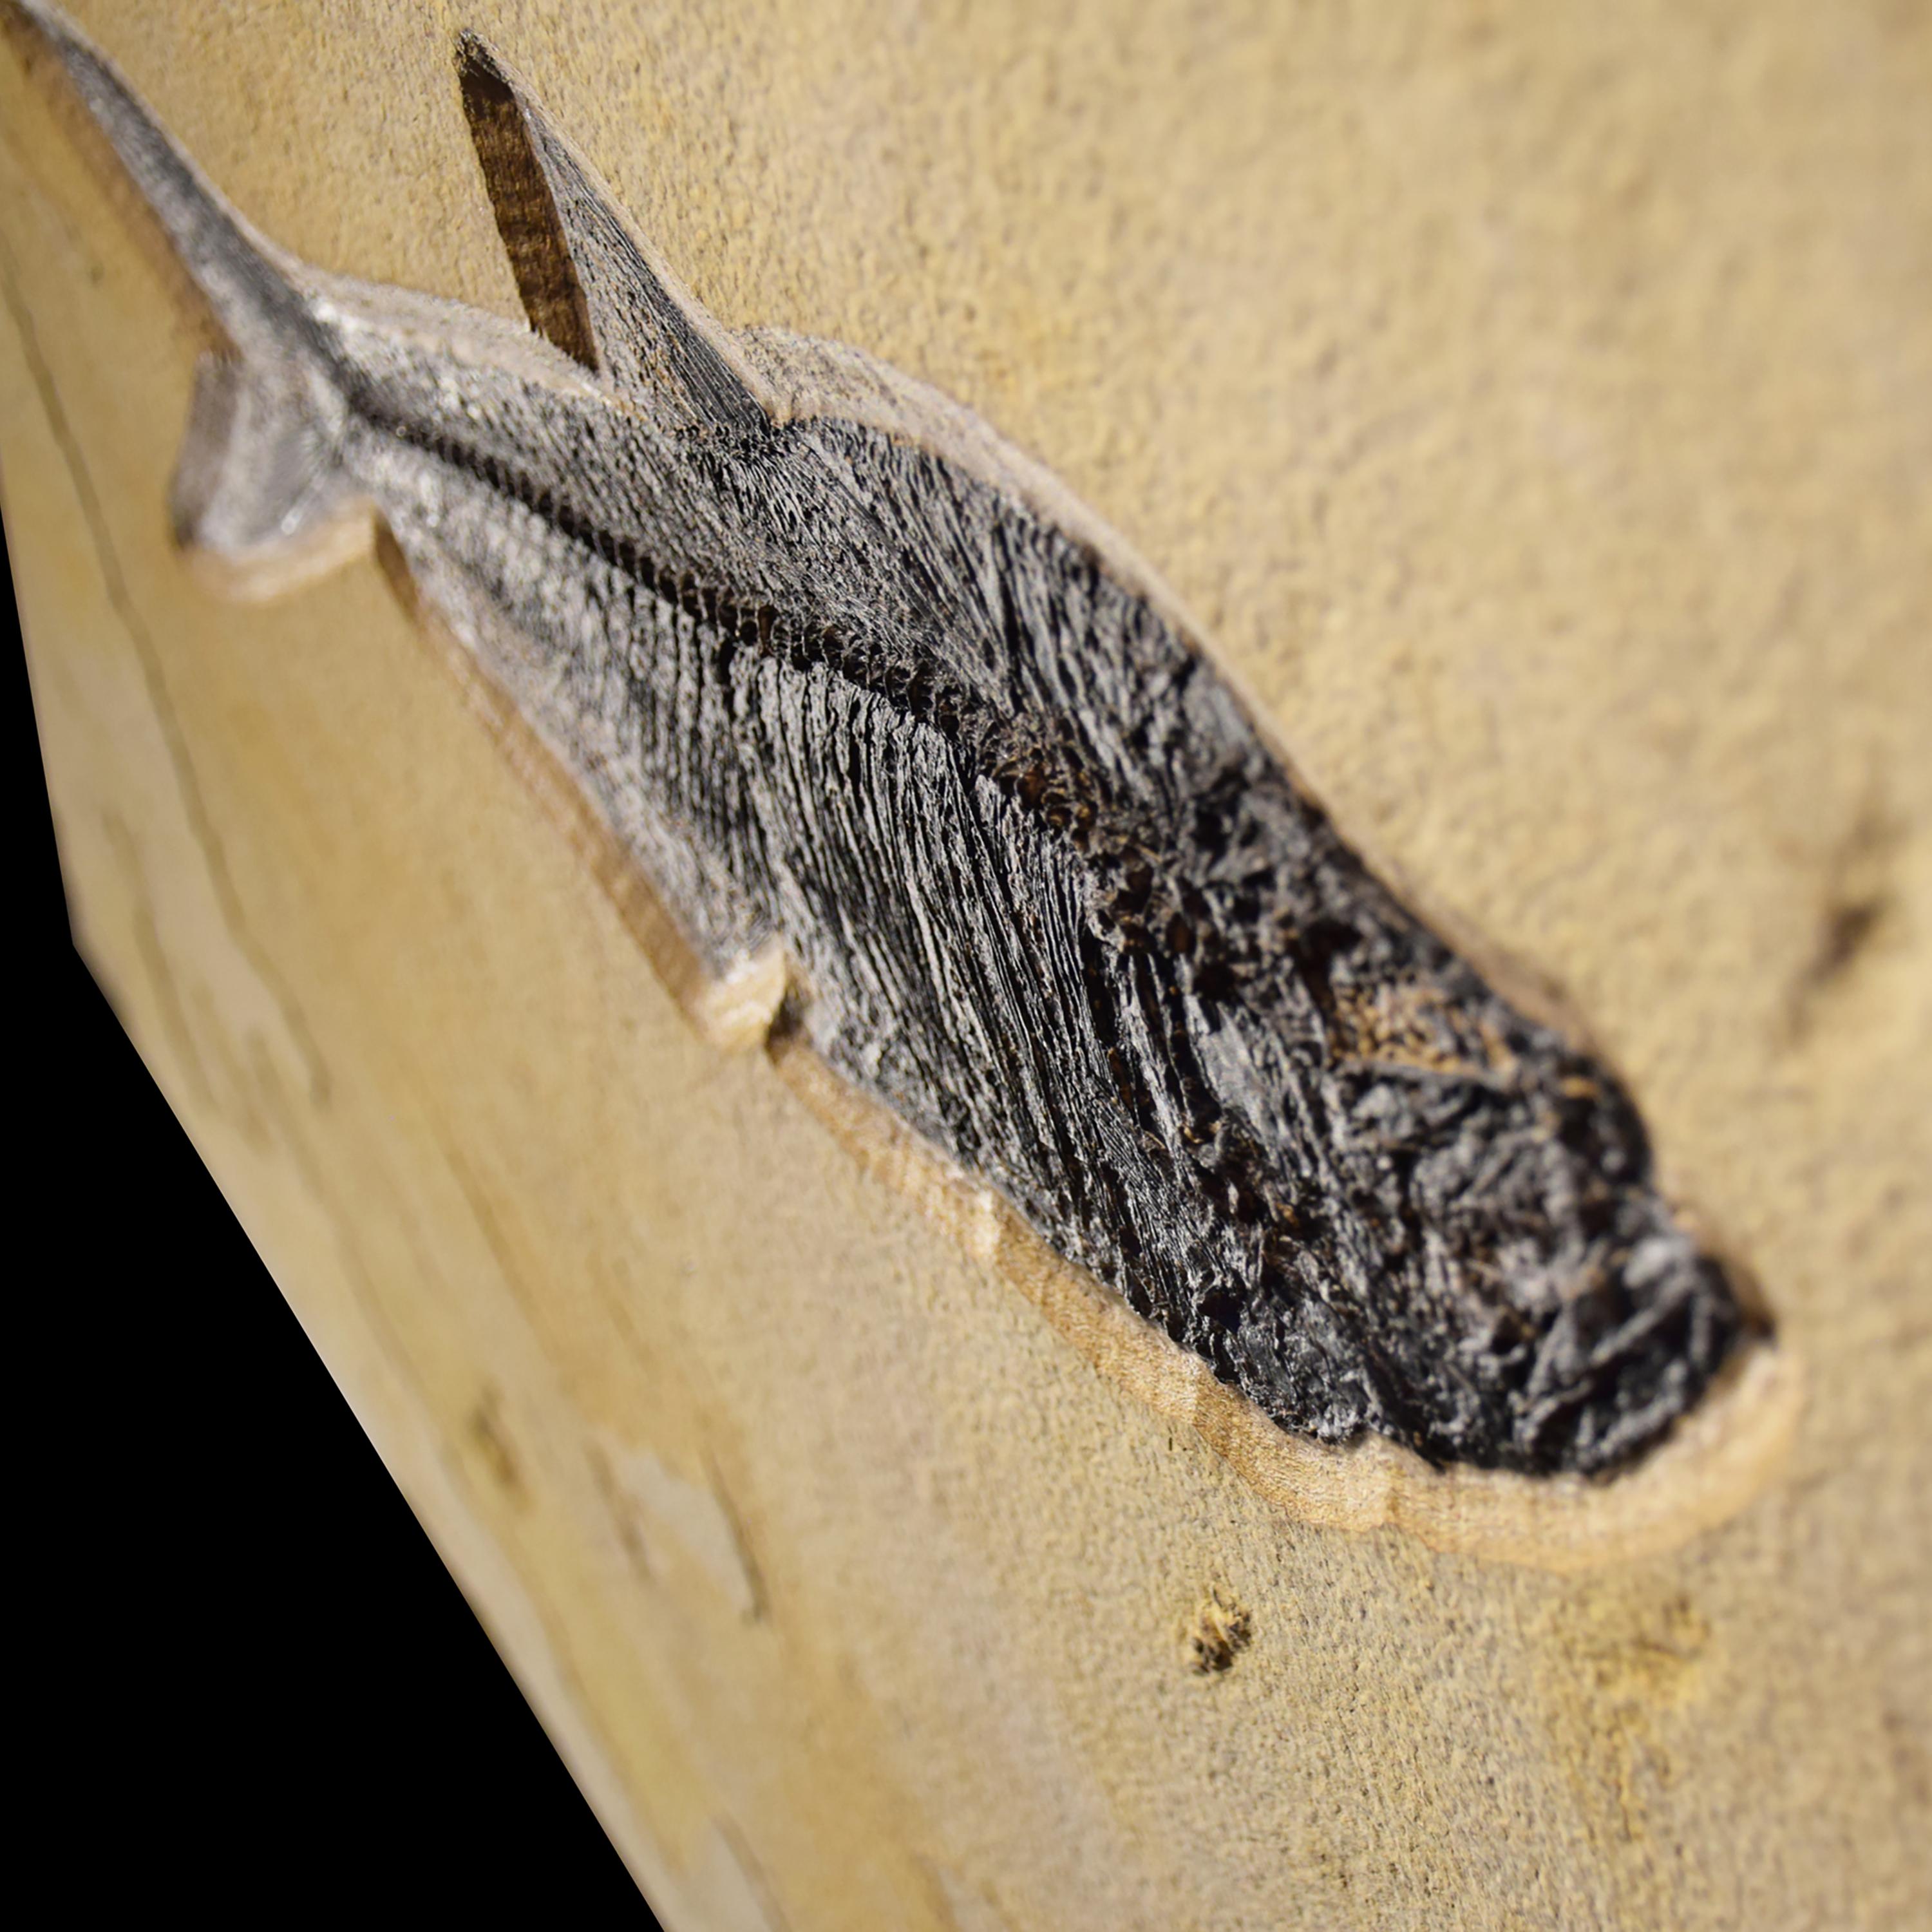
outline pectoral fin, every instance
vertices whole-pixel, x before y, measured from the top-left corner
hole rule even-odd
[[[668,272],[586,161],[558,132],[526,88],[479,38],[466,34],[458,49],[464,104],[502,238],[531,323],[556,346],[622,392],[682,410],[692,427],[740,435],[760,434],[772,419],[771,398],[729,338]]]

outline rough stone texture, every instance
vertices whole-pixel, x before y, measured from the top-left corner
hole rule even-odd
[[[1788,1468],[1749,1510],[1675,1554],[1561,1577],[1298,1522],[1069,1352],[1004,1279],[860,1172],[758,1056],[730,1059],[691,1035],[614,909],[369,568],[253,610],[212,598],[172,556],[160,508],[202,346],[11,62],[0,62],[1,458],[56,811],[82,940],[158,1075],[670,1922],[682,1926],[1918,1926],[1928,1897],[1932,1370],[1926,634],[1932,629],[1932,131],[1923,12],[1875,6],[1256,8],[757,6],[190,8],[76,0],[75,9],[215,180],[303,259],[518,315],[449,64],[456,28],[476,27],[526,72],[714,314],[850,342],[968,402],[1154,556],[1376,867],[1564,985],[1643,1110],[1666,1179],[1754,1261],[1810,1396]]]

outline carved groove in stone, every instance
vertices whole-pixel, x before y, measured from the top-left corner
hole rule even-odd
[[[380,520],[422,596],[580,784],[716,986],[758,990],[785,1031],[1012,1204],[1038,1232],[1283,1426],[1335,1442],[1374,1430],[1433,1459],[1532,1472],[1609,1471],[1655,1442],[1760,1325],[1725,1270],[1666,1204],[1631,1102],[1600,1061],[1508,1000],[1372,874],[1286,766],[1165,597],[1118,543],[975,419],[898,374],[837,345],[722,330],[679,286],[512,74],[473,38],[458,49],[462,98],[535,335],[454,304],[322,274],[281,254],[226,206],[94,49],[41,0],[12,0],[37,26],[196,279],[235,354],[205,371],[174,501],[182,538],[260,581],[340,548],[347,520]]]

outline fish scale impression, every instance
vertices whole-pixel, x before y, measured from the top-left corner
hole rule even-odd
[[[782,1025],[1284,1428],[1338,1443],[1374,1430],[1431,1459],[1534,1473],[1611,1471],[1655,1442],[1760,1326],[1723,1265],[1672,1213],[1630,1098],[1601,1062],[1508,1001],[1366,869],[1125,550],[967,412],[852,350],[766,333],[728,334],[685,294],[512,74],[473,38],[455,49],[456,81],[532,328],[305,267],[257,235],[214,191],[98,52],[39,0],[3,0],[37,58],[52,54],[159,221],[230,345],[202,368],[173,505],[181,536],[239,571],[293,575],[355,524],[385,527],[425,602],[576,780],[714,981],[783,957]]]

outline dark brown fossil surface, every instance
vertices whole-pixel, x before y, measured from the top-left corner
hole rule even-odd
[[[448,304],[322,275],[278,254],[228,210],[100,57],[46,8],[34,20],[206,295],[236,353],[206,370],[176,504],[184,537],[241,562],[296,548],[335,521],[373,512],[389,530],[424,594],[574,776],[715,975],[782,949],[790,980],[783,1023],[1282,1425],[1336,1442],[1374,1430],[1436,1459],[1534,1472],[1610,1470],[1646,1448],[1696,1400],[1753,1325],[1726,1274],[1659,1195],[1642,1124],[1614,1076],[1551,1027],[1518,1010],[1378,880],[1286,768],[1210,661],[1107,538],[1052,502],[978,424],[850,350],[723,332],[672,284],[581,164],[484,47],[459,50],[464,100],[537,336]]]

